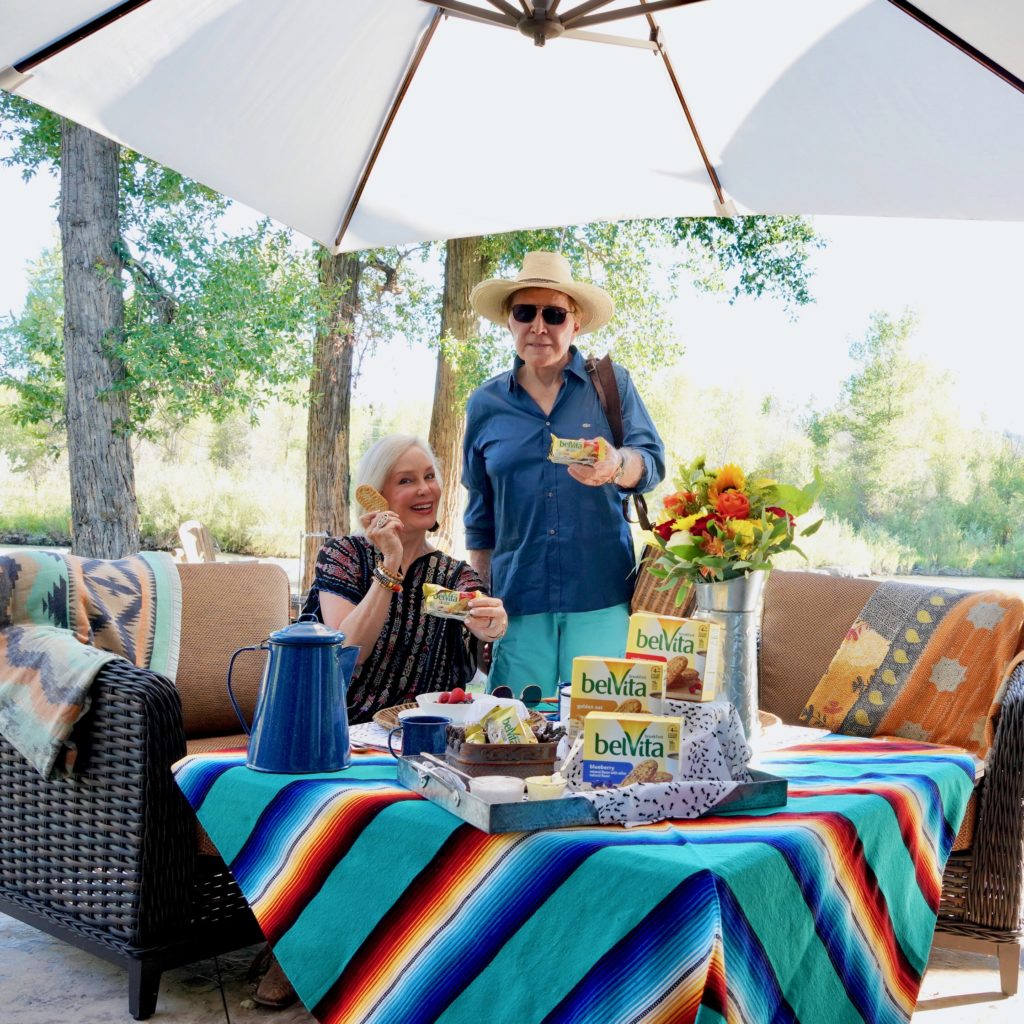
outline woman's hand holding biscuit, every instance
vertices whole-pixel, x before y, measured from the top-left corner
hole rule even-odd
[[[508,616],[500,599],[492,597],[482,596],[471,600],[469,604],[470,612],[464,623],[470,632],[479,639],[485,642],[492,642],[504,635],[508,624]]]
[[[568,472],[577,481],[587,486],[599,487],[613,482],[616,476],[624,464],[625,454],[622,449],[618,449],[609,444],[607,457],[590,465],[582,464],[575,464],[568,466]]]
[[[382,554],[386,566],[393,571],[400,567],[403,554],[401,535],[403,525],[401,520],[395,512],[386,510],[379,512],[370,512],[360,516],[360,521],[364,528],[367,537]]]

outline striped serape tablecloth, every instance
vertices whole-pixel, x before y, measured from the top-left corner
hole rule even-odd
[[[496,1024],[708,1021],[901,1022],[910,1019],[931,944],[944,866],[974,783],[974,762],[960,750],[914,743],[830,737],[765,756],[761,767],[790,779],[788,803],[780,808],[635,827],[589,827],[489,836],[395,783],[395,763],[389,756],[356,755],[349,770],[328,776],[280,776],[247,770],[242,754],[196,755],[175,765],[177,781],[230,868],[303,1002],[320,1022]]]

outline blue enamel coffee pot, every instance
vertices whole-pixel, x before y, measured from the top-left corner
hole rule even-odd
[[[350,760],[346,696],[359,648],[344,646],[345,635],[322,624],[308,614],[295,623],[272,633],[264,644],[238,649],[231,657],[227,677],[228,694],[245,732],[250,735],[247,764],[250,768],[273,773],[308,774],[337,771],[348,767]],[[268,657],[257,700],[250,731],[230,685],[235,658],[244,651],[268,650]]]

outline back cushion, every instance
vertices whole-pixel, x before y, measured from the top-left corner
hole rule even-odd
[[[808,698],[829,666],[847,632],[879,582],[875,580],[839,577],[820,573],[781,571],[776,569],[771,572],[766,583],[759,658],[760,708],[780,716],[784,722],[796,724]]]
[[[263,642],[270,633],[289,624],[290,591],[287,573],[276,564],[252,562],[214,562],[178,565],[182,588],[182,630],[177,685],[182,703],[186,739],[239,733],[240,725],[226,692],[227,665],[234,650]],[[266,658],[265,652],[245,652],[237,658],[232,678],[233,690],[250,723]]]

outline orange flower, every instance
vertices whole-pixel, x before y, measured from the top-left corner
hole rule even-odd
[[[715,502],[716,509],[725,519],[746,519],[750,512],[750,502],[746,495],[737,490],[728,490],[719,494]]]
[[[708,534],[701,544],[701,548],[705,554],[720,557],[725,555],[725,550],[723,542],[721,538]]]

